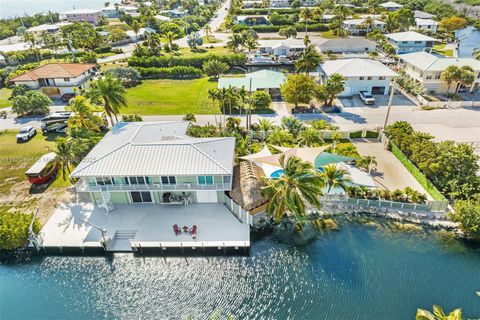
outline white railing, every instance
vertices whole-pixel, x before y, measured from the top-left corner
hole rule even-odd
[[[79,192],[92,192],[105,190],[114,192],[117,191],[180,191],[203,190],[230,190],[230,184],[219,183],[210,185],[185,183],[181,184],[173,184],[169,185],[163,184],[136,184],[126,185],[122,184],[108,185],[90,185],[84,181],[79,181],[76,185],[76,190]]]

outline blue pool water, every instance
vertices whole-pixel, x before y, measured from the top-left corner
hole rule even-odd
[[[340,231],[321,234],[311,243],[301,246],[278,240],[278,237],[268,236],[254,240],[250,257],[134,257],[128,254],[119,254],[110,259],[103,257],[53,257],[35,258],[27,262],[0,264],[0,319],[184,319],[190,315],[195,319],[204,319],[215,309],[239,319],[413,319],[417,307],[430,308],[432,304],[439,304],[447,310],[461,306],[466,317],[480,317],[480,298],[474,293],[480,290],[480,248],[454,240],[442,240],[434,232],[414,234],[398,234],[382,227],[376,228],[342,222]]]

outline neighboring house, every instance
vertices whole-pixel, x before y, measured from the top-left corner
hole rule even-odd
[[[400,63],[403,67],[403,70],[411,77],[420,83],[424,88],[426,92],[431,91],[438,93],[447,93],[448,84],[441,79],[442,72],[449,66],[454,65],[460,67],[465,66],[469,66],[475,71],[475,82],[468,88],[470,92],[478,90],[480,86],[480,61],[473,58],[459,58],[441,57],[425,52],[415,52],[417,53],[412,53],[400,55]],[[456,87],[456,83],[450,86],[450,93],[455,91]]]
[[[323,18],[319,21],[322,23],[331,23],[332,21],[336,16],[337,15],[331,14],[325,14],[321,17]]]
[[[243,1],[243,7],[246,8],[251,8],[258,7],[262,5],[262,1],[260,0],[256,0],[254,1]]]
[[[409,31],[405,32],[401,32],[388,34],[385,35],[390,44],[395,48],[396,54],[401,54],[406,53],[423,51],[426,49],[432,48],[434,44],[438,40],[433,38],[414,31]]]
[[[309,7],[314,6],[318,4],[318,0],[299,0],[302,2],[302,6],[305,7]]]
[[[266,15],[253,15],[243,16],[241,15],[236,17],[236,22],[239,24],[244,24],[248,26],[259,25],[264,25],[268,24],[268,16]]]
[[[110,5],[110,6],[102,8],[101,11],[103,16],[110,18],[115,18],[119,17],[121,12],[125,14],[131,15],[134,14],[138,13],[138,7],[134,6],[120,6]]]
[[[140,28],[137,33],[137,34],[132,30],[127,30],[126,33],[127,37],[133,42],[137,42],[137,41],[145,39],[148,33],[155,33],[155,30],[151,28],[145,27],[147,28]]]
[[[388,11],[395,11],[401,9],[403,6],[395,2],[388,1],[390,2],[387,2],[380,4],[380,8],[381,7]]]
[[[59,31],[60,31],[60,27],[58,25],[54,24],[44,24],[36,26],[35,26],[28,29],[26,31],[38,34],[39,34],[45,31],[49,33],[55,33]]]
[[[378,61],[367,59],[354,58],[356,59],[342,59],[326,61],[321,65],[321,69],[324,79],[328,79],[331,75],[336,73],[342,75],[345,79],[345,89],[339,96],[351,96],[357,94],[361,91],[366,91],[374,94],[387,95],[390,90],[390,83],[393,77],[398,76],[395,72]]]
[[[93,24],[96,25],[102,16],[102,14],[100,10],[87,9],[74,9],[76,10],[67,11],[60,14],[61,18],[70,22],[88,22]]]
[[[296,39],[284,39],[282,40],[258,40],[258,52],[261,54],[266,54],[271,55],[275,57],[284,56],[288,56],[294,53],[302,52],[305,48],[304,40]]]
[[[426,19],[416,18],[415,21],[415,29],[422,30],[430,31],[434,33],[436,33],[438,29],[439,23],[434,20],[430,19]]]
[[[414,12],[414,18],[417,19],[431,19],[435,16],[433,15],[422,11],[416,10]]]
[[[219,89],[226,88],[230,87],[239,88],[245,87],[246,90],[251,91],[264,90],[268,90],[272,93],[276,94],[279,90],[281,85],[285,82],[286,78],[282,72],[278,72],[269,70],[262,70],[251,73],[249,73],[244,77],[220,77],[218,83],[217,88]]]
[[[57,63],[50,63],[36,68],[10,79],[16,85],[24,85],[30,89],[37,89],[51,97],[59,97],[66,93],[73,93],[78,89],[82,89],[88,87],[89,81],[95,76],[96,68],[95,64],[58,63]]]
[[[352,37],[350,38],[326,39],[319,43],[317,46],[320,52],[325,53],[368,53],[375,50],[377,45],[375,42],[362,37]]]
[[[275,8],[291,7],[290,6],[290,1],[288,0],[270,0],[270,7]]]
[[[186,197],[188,203],[217,203],[222,202],[224,192],[232,190],[232,180],[235,152],[235,137],[205,138],[194,138],[186,136],[187,122],[120,122],[115,125],[89,153],[70,175],[79,180],[75,188],[83,199],[88,198],[101,207],[107,208],[117,204],[183,203],[180,197]]]
[[[166,16],[160,15],[155,15],[154,18],[161,21],[167,21],[167,22],[171,20],[171,18]]]
[[[379,20],[374,19],[373,21],[373,25],[369,26],[368,27],[365,23],[367,18],[362,18],[358,19],[351,19],[343,21],[343,28],[351,34],[354,35],[364,35],[374,29],[378,29],[382,31],[383,31],[385,24],[385,23]]]
[[[167,17],[174,18],[180,18],[185,16],[189,13],[185,10],[175,9],[171,10],[163,10],[159,12],[162,15],[169,16]]]

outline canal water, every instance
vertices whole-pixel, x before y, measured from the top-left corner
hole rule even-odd
[[[113,258],[99,257],[44,257],[0,264],[0,319],[158,319],[207,319],[212,310],[217,310],[224,315],[231,314],[240,319],[414,319],[417,307],[430,308],[434,304],[442,305],[446,311],[461,306],[467,318],[480,318],[480,299],[475,292],[480,290],[480,246],[441,237],[438,232],[397,233],[384,225],[375,227],[343,222],[339,231],[320,234],[310,243],[299,246],[273,236],[260,237],[253,242],[250,257],[134,257],[128,254],[116,254]]]
[[[466,29],[458,30],[456,34],[458,39],[460,40],[460,43],[458,51],[458,56],[461,58],[468,58],[472,57],[473,50],[480,47],[480,30],[475,29],[473,26],[468,26]]]

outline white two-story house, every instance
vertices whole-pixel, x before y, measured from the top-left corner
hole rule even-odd
[[[193,203],[214,203],[221,202],[223,192],[232,190],[232,179],[235,150],[235,137],[209,138],[194,138],[186,136],[187,122],[138,122],[126,123],[120,122],[113,127],[74,170],[70,177],[79,179],[75,189],[85,199],[89,199],[101,206],[111,206],[115,204],[148,203],[166,204],[182,202]]]
[[[442,72],[447,68],[452,65],[459,67],[466,66],[470,66],[474,71],[475,75],[475,79],[471,86],[467,89],[471,92],[480,89],[480,61],[472,58],[463,58],[441,57],[425,52],[417,52],[413,53],[400,55],[400,63],[404,70],[409,76],[417,81],[422,85],[426,92],[433,91],[437,93],[447,93],[448,88],[450,93],[454,92],[459,84],[450,84],[450,90],[447,83],[441,79]]]
[[[349,32],[349,34],[354,35],[365,35],[369,32],[375,29],[379,29],[379,30],[383,31],[385,24],[385,23],[379,20],[374,19],[372,24],[371,25],[367,25],[367,18],[362,18],[358,19],[351,19],[343,21],[342,25],[345,30]]]
[[[414,29],[429,31],[435,33],[437,32],[439,24],[438,22],[432,19],[428,19],[416,18],[415,21],[415,25]]]
[[[408,31],[406,32],[399,32],[395,33],[387,34],[385,36],[389,42],[395,49],[396,54],[401,54],[415,52],[424,51],[433,47],[434,43],[439,40],[414,31]]]
[[[341,59],[326,61],[321,65],[321,69],[324,79],[328,79],[332,74],[341,74],[344,78],[345,89],[339,96],[352,96],[362,91],[368,92],[372,94],[387,95],[390,91],[390,84],[393,77],[398,76],[395,72],[380,62],[375,60],[358,58],[352,59]]]
[[[34,90],[39,90],[51,97],[59,97],[66,93],[73,93],[78,89],[82,89],[88,87],[90,81],[96,74],[96,64],[59,63],[50,63],[36,68],[15,77],[10,80],[16,85],[24,85],[28,88]]]

